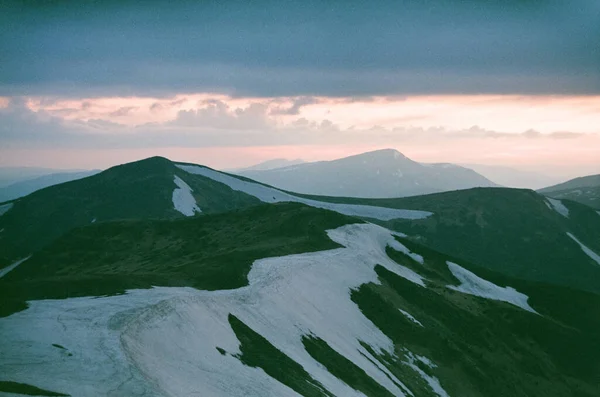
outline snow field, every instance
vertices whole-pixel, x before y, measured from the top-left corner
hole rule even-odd
[[[455,263],[447,261],[447,264],[453,275],[462,283],[458,286],[449,285],[448,288],[464,293],[494,300],[503,301],[519,307],[530,312],[538,314],[528,303],[528,296],[517,291],[511,287],[500,287],[486,280],[479,277],[473,273]]]
[[[600,255],[597,254],[592,250],[585,245],[575,237],[572,233],[568,232],[566,234],[580,246],[583,252],[587,255],[599,265],[600,265]]]
[[[192,194],[192,189],[182,179],[175,175],[174,177],[174,181],[177,186],[174,190],[172,195],[172,199],[175,210],[176,210],[186,216],[193,216],[196,212],[200,213],[201,211],[196,202]]]
[[[400,219],[423,219],[433,214],[425,211],[396,209],[365,205],[359,205],[331,203],[308,199],[300,197],[260,184],[243,180],[208,168],[197,166],[176,164],[178,168],[190,173],[204,176],[227,185],[234,190],[243,192],[256,197],[260,200],[267,203],[284,202],[299,202],[311,206],[335,211],[346,215],[383,220]]]
[[[550,198],[548,197],[546,198],[554,210],[563,216],[568,218],[569,216],[569,211],[567,207],[563,204],[561,200]]]

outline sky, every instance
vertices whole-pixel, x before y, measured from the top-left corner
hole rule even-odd
[[[0,2],[0,166],[39,166],[59,168],[100,168],[155,155],[222,168],[242,167],[273,158],[331,159],[381,148],[394,148],[417,161],[494,164],[568,175],[600,173],[600,2],[593,0],[547,0],[379,1],[227,1],[180,2],[176,5],[153,1],[7,1]]]

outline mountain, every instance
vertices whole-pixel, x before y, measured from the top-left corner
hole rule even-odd
[[[535,172],[526,171],[503,166],[476,164],[461,164],[461,166],[471,169],[498,184],[505,187],[519,188],[538,189],[551,184],[558,182],[559,178]]]
[[[100,395],[335,396],[530,396],[599,395],[600,295],[503,276],[415,243],[402,234],[333,212],[296,203],[265,204],[217,214],[166,220],[106,221],[71,230],[0,278],[1,302],[30,301],[26,310],[0,319],[0,366],[2,370],[0,390],[32,394],[94,396]]]
[[[27,195],[33,192],[44,188],[50,186],[74,180],[80,179],[97,174],[101,170],[92,170],[90,171],[68,172],[58,173],[54,173],[37,177],[32,179],[16,182],[4,187],[0,187],[0,202],[10,201]]]
[[[305,161],[300,159],[291,160],[280,158],[282,159],[274,159],[268,160],[252,166],[240,169],[232,170],[234,172],[261,171],[268,170],[301,164],[305,163]]]
[[[99,396],[107,395],[324,396],[596,396],[600,394],[600,255],[600,214],[585,205],[566,200],[548,198],[528,189],[478,188],[404,198],[376,199],[312,196],[289,193],[261,183],[201,166],[156,157],[111,168],[94,176],[45,188],[0,207],[0,254],[8,266],[0,270],[0,394]]]
[[[0,167],[0,188],[19,182],[40,177],[40,176],[58,173],[83,172],[86,170],[79,170],[75,169],[69,170],[64,170],[36,167]]]
[[[596,209],[600,209],[600,174],[576,178],[556,185],[540,189],[539,192],[547,196],[559,199],[567,199],[585,204]]]
[[[289,191],[315,195],[361,197],[375,198],[380,197],[400,197],[476,187],[491,187],[496,185],[484,177],[469,169],[451,164],[421,164],[411,160],[392,148],[361,154],[331,161],[322,161],[263,171],[249,171],[239,172],[240,175]]]
[[[115,167],[89,177],[45,188],[0,207],[0,212],[5,211],[0,217],[0,268],[39,249],[71,229],[95,222],[122,219],[173,219],[191,215],[200,211],[207,214],[245,207],[259,203],[259,199],[243,193],[232,191],[229,187],[204,177],[185,173],[165,158],[156,157]]]
[[[573,201],[548,199],[532,190],[500,188],[476,188],[473,189],[394,199],[367,199],[324,197],[318,199],[340,204],[356,204],[427,211],[434,214],[428,217],[409,221],[400,219],[372,221],[388,228],[408,234],[412,240],[445,253],[477,264],[490,270],[513,277],[592,291],[600,294],[600,246],[600,214],[589,207]]]

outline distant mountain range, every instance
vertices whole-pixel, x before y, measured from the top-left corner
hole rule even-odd
[[[267,170],[252,170],[238,171],[237,174],[289,191],[313,195],[381,198],[402,197],[477,187],[494,187],[498,185],[470,169],[451,164],[424,164],[413,161],[394,149],[384,149],[335,160],[307,163]]]
[[[83,178],[97,174],[101,170],[92,170],[88,171],[66,172],[48,174],[16,182],[0,188],[0,202],[12,200],[22,197],[41,189],[54,185],[66,182]]]
[[[559,199],[567,199],[585,204],[594,208],[600,209],[600,174],[575,178],[559,184],[540,189],[539,192],[547,196]]]
[[[113,395],[311,396],[442,396],[567,396],[594,397],[600,395],[600,254],[600,212],[577,202],[546,197],[532,190],[483,187],[401,198],[361,198],[310,196],[287,192],[250,179],[201,166],[157,157],[117,166],[91,176],[51,186],[0,205],[0,394],[96,396]],[[423,168],[441,173],[462,168],[448,165],[417,165],[393,150],[352,157],[343,172],[371,163],[383,171],[390,163],[423,176]]]
[[[509,167],[493,165],[471,164],[461,164],[461,166],[471,169],[498,184],[505,187],[534,189],[538,189],[559,182],[561,178],[543,174],[536,172],[526,171]]]
[[[274,159],[265,161],[254,165],[249,167],[232,170],[230,171],[237,172],[260,171],[268,170],[301,164],[305,163],[305,161],[301,159],[297,159],[291,160],[280,158],[282,159]]]
[[[80,169],[58,169],[35,167],[0,167],[0,188],[19,182],[32,179],[51,174],[57,174],[81,172],[87,171]]]

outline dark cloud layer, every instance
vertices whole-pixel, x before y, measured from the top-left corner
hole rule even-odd
[[[62,94],[67,95],[169,95],[175,92],[209,91],[251,96],[304,95],[352,96],[433,93],[600,93],[600,2],[593,0],[560,1],[556,0],[492,0],[367,2],[363,1],[207,1],[183,3],[151,2],[40,1],[12,2],[7,0],[0,3],[0,95]]]

